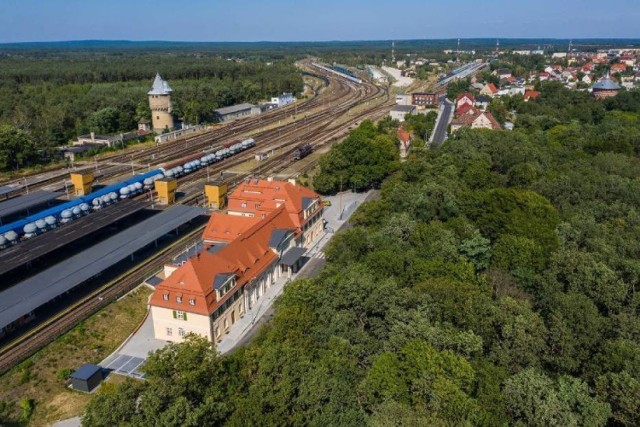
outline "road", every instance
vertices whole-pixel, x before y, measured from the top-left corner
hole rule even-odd
[[[445,140],[447,136],[447,129],[452,117],[454,110],[454,103],[445,98],[441,105],[434,130],[429,141],[431,146],[436,148],[440,146]]]

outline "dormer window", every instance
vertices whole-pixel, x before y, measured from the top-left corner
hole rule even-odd
[[[163,295],[163,300],[168,301],[169,299],[169,295],[170,294],[166,293],[164,294]]]
[[[195,305],[195,300],[196,299],[192,298],[190,299],[189,300],[189,304],[193,306]]]
[[[177,296],[176,299],[177,303],[182,303],[182,298],[181,296]]]
[[[247,207],[247,203],[246,202],[242,202],[241,205],[242,208],[246,208]]]

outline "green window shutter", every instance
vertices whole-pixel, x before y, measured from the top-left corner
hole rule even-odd
[[[187,312],[184,312],[184,320],[187,321]]]
[[[177,318],[177,314],[175,310],[173,310],[173,318],[176,319]]]

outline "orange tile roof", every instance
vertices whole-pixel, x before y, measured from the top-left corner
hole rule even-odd
[[[461,105],[456,111],[456,115],[466,115],[466,114],[470,115],[474,115],[474,116],[480,113],[479,109],[472,105],[466,104]]]
[[[499,123],[495,118],[492,113],[488,112],[481,113],[485,115],[485,116],[489,121],[491,123],[492,129],[500,129],[501,127]]]
[[[261,218],[257,217],[248,217],[229,215],[218,213],[211,214],[211,216],[203,234],[203,240],[206,242],[230,242],[236,239],[244,232],[256,224],[260,222]]]
[[[295,185],[286,181],[251,180],[243,183],[237,187],[235,191],[228,196],[228,210],[234,212],[250,213],[256,215],[265,214],[273,211],[283,204],[297,228],[302,228],[306,220],[303,217],[303,207],[304,199],[319,200],[320,196],[311,190],[301,185]],[[318,203],[319,209],[323,206]]]
[[[409,132],[406,131],[403,127],[399,127],[397,130],[397,135],[400,140],[404,143],[406,144],[406,143],[410,142],[411,138]]]
[[[527,100],[531,99],[535,99],[539,97],[541,93],[537,91],[533,90],[526,90],[524,95],[524,99]]]
[[[242,235],[214,254],[205,251],[190,259],[177,269],[156,288],[150,302],[150,305],[204,315],[210,315],[239,289],[260,275],[278,256],[268,245],[274,230],[286,229],[295,230],[294,225],[283,206],[272,213],[267,217],[245,230]],[[221,298],[217,300],[217,295],[213,287],[215,279],[218,274],[234,274],[236,278],[236,286]],[[182,297],[182,302],[177,301],[177,297]],[[190,304],[190,299],[194,299],[194,305]]]
[[[458,101],[466,97],[467,98],[472,102],[475,102],[475,97],[471,94],[467,92],[463,93],[462,93],[457,96],[457,101]]]

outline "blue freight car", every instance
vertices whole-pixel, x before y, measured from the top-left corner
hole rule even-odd
[[[59,220],[64,210],[65,212],[79,207],[84,204],[91,206],[94,200],[110,195],[111,193],[115,193],[119,196],[122,194],[121,189],[128,188],[129,186],[138,184],[149,185],[149,180],[163,173],[162,169],[157,169],[147,173],[133,177],[124,181],[104,188],[85,196],[73,200],[37,213],[28,217],[0,227],[0,236],[8,232],[12,231],[19,235],[24,234],[24,227],[28,224],[36,223],[36,221],[43,220],[48,217],[53,217]]]

